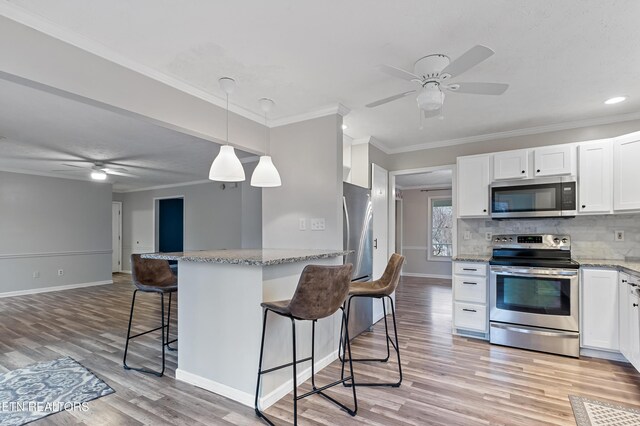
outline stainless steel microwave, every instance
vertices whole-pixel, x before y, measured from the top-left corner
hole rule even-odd
[[[491,195],[490,203],[491,211],[491,217],[495,219],[564,217],[572,217],[576,215],[577,194],[575,177],[557,177],[555,178],[540,178],[524,180],[497,182],[491,185],[490,191]]]

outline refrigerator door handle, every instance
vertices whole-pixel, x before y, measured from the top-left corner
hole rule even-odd
[[[374,249],[375,249],[379,248],[377,246],[377,238],[375,238],[374,241]]]
[[[345,250],[348,251],[350,250],[349,246],[350,226],[349,219],[349,215],[345,196],[343,196],[343,205],[346,227],[346,245]],[[346,262],[347,254],[346,256],[345,254],[344,259]]]

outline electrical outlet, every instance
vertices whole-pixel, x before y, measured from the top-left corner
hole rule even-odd
[[[465,231],[463,235],[464,240],[471,240],[471,232],[469,231]]]
[[[299,218],[299,230],[301,231],[305,231],[307,229],[306,220],[305,218]]]
[[[310,226],[312,231],[324,231],[325,229],[325,219],[323,218],[314,218],[310,219]]]
[[[620,230],[616,230],[615,233],[615,241],[624,241],[624,231]]]
[[[33,276],[34,279],[36,279],[40,278],[40,275],[39,271],[34,271],[32,276]]]
[[[64,274],[64,270],[62,269],[58,269],[57,274],[59,276],[63,276]]]
[[[488,241],[492,241],[492,233],[490,232],[485,232],[485,240]]]

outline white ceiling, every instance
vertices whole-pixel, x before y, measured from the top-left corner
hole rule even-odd
[[[431,188],[444,189],[452,187],[452,172],[449,168],[444,170],[438,170],[427,172],[413,174],[401,175],[396,176],[396,186],[400,189],[409,189],[422,188],[426,189]]]
[[[391,151],[437,142],[635,112],[640,109],[640,87],[636,82],[640,67],[640,31],[636,30],[640,7],[639,1],[563,0],[484,0],[407,0],[400,2],[377,0],[298,2],[291,0],[206,1],[194,0],[189,2],[148,0],[108,2],[89,2],[82,0],[8,0],[33,15],[94,41],[98,50],[111,51],[202,90],[221,96],[216,79],[227,75],[239,80],[233,103],[259,113],[256,99],[267,96],[277,101],[272,118],[301,114],[340,102],[353,110],[346,118],[349,136],[357,138],[372,136]],[[460,77],[457,81],[489,81],[510,83],[510,88],[502,97],[450,94],[445,101],[444,120],[428,120],[420,131],[417,110],[411,97],[369,110],[364,104],[412,88],[411,84],[386,76],[374,68],[382,62],[411,70],[414,60],[430,53],[443,53],[455,58],[477,43],[493,48],[497,54]],[[627,103],[604,107],[603,100],[616,95],[629,95]]]
[[[114,190],[119,191],[169,184],[173,184],[207,179],[210,165],[219,148],[218,144],[193,137],[113,112],[15,83],[0,79],[0,137],[0,170],[35,172],[48,175],[81,179],[89,179],[90,170],[84,171],[64,166],[63,163],[91,166],[87,161],[102,161],[126,169],[139,178],[109,176],[109,183],[114,183]],[[251,156],[238,150],[239,158]],[[66,169],[70,172],[52,172]]]

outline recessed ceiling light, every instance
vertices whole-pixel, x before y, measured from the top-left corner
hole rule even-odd
[[[342,124],[342,130],[344,130],[348,129],[348,126],[346,124]]]
[[[107,175],[104,171],[96,170],[91,172],[91,178],[94,180],[103,181],[107,179]]]
[[[626,97],[624,96],[620,96],[616,97],[613,97],[605,101],[604,103],[608,105],[616,104],[622,102],[626,100]]]

